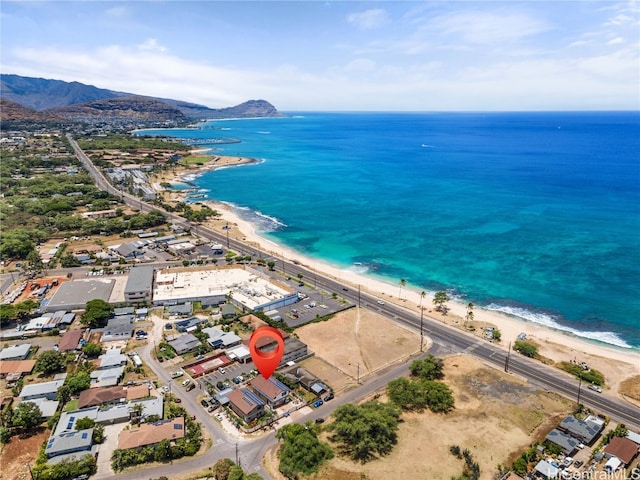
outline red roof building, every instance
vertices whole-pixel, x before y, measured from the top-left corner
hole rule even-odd
[[[640,447],[634,442],[626,438],[614,436],[604,449],[604,452],[609,455],[619,458],[624,464],[628,466],[639,452]]]

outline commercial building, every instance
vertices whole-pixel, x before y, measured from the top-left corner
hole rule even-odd
[[[167,269],[157,272],[153,292],[153,305],[171,305],[189,302],[200,302],[205,307],[225,303],[228,299],[238,308],[242,310],[269,310],[289,305],[298,301],[297,293],[284,285],[274,283],[269,277],[249,266],[235,266],[187,268],[175,268]]]
[[[115,284],[115,280],[111,278],[87,279],[76,280],[69,282],[63,282],[57,289],[47,305],[46,310],[52,312],[63,310],[72,311],[70,310],[84,309],[89,300],[99,299],[108,302]]]
[[[135,303],[142,302],[150,302],[152,297],[153,280],[154,270],[152,266],[145,266],[141,267],[135,267],[130,270],[126,286],[125,287],[125,301]]]

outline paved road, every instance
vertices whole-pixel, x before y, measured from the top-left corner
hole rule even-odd
[[[403,323],[419,330],[422,320],[424,333],[435,342],[431,350],[450,353],[461,352],[471,354],[498,368],[505,368],[508,352],[504,349],[460,330],[443,324],[426,316],[421,320],[417,314],[401,306],[388,303],[380,304],[379,298],[344,285],[335,279],[324,276],[301,265],[259,250],[220,233],[174,216],[172,220],[186,228],[197,230],[198,234],[208,240],[224,244],[241,253],[267,259],[273,259],[286,275],[294,278],[300,273],[306,278],[313,278],[318,287],[337,293],[360,306],[374,310],[398,322]],[[208,468],[218,459],[227,457],[235,460],[236,442],[243,467],[269,478],[262,470],[261,463],[264,453],[272,446],[275,439],[273,432],[257,440],[237,440],[228,436],[221,428],[199,405],[194,398],[177,388],[188,411],[195,412],[198,418],[214,437],[214,447],[199,457],[160,467],[144,469],[144,477],[167,476]],[[524,378],[544,389],[559,393],[570,399],[577,399],[579,384],[574,378],[565,373],[514,353],[509,356],[508,371]],[[640,429],[640,409],[627,402],[605,393],[600,394],[582,387],[580,394],[581,402],[616,421],[620,421],[633,428]],[[306,417],[310,419],[328,415],[339,405],[355,401],[383,387],[391,380],[407,373],[407,366],[403,365],[379,373],[361,386],[322,406]],[[144,203],[140,199],[114,189],[68,134],[70,141],[79,159],[96,181],[98,187],[122,198],[128,205],[147,212],[158,208]],[[156,363],[146,348],[142,353],[144,359],[156,372],[161,380],[169,382],[169,374]],[[140,478],[141,472],[118,476],[133,480]]]

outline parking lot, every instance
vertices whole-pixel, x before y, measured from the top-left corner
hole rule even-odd
[[[330,293],[307,286],[302,286],[295,284],[302,299],[295,304],[277,310],[283,321],[290,327],[294,328],[308,323],[317,318],[332,314],[354,306],[354,304],[345,300],[341,297],[334,298]]]

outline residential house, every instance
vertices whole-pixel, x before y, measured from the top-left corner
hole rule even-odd
[[[225,332],[217,327],[203,328],[202,332],[208,334],[208,342],[214,349],[223,348],[230,348],[241,344],[242,340],[239,336],[232,332]]]
[[[19,395],[22,402],[29,401],[40,398],[45,398],[49,400],[57,400],[57,389],[64,384],[64,379],[56,380],[47,382],[32,384],[24,386]]]
[[[272,408],[277,408],[288,402],[290,390],[287,386],[273,377],[266,379],[261,375],[258,375],[249,382],[249,386],[254,393],[268,404]]]
[[[107,350],[104,354],[99,356],[99,365],[98,370],[103,370],[123,366],[127,364],[127,356],[121,353],[121,349],[117,348]]]
[[[193,335],[189,333],[178,336],[178,337],[168,342],[174,349],[179,356],[185,353],[190,352],[197,349],[202,345],[199,339]]]
[[[540,477],[546,480],[549,479],[557,479],[559,475],[559,469],[548,462],[544,460],[541,460],[535,465],[534,470]]]
[[[123,316],[114,317],[109,319],[106,326],[102,330],[103,334],[100,342],[105,343],[113,341],[128,340],[133,336],[134,326],[134,317],[131,315],[121,315]]]
[[[117,403],[122,403],[125,401],[126,395],[125,389],[121,386],[115,386],[111,387],[90,388],[79,393],[78,406],[79,409],[101,405]]]
[[[573,456],[573,455],[577,449],[580,442],[576,439],[565,433],[564,433],[557,429],[552,429],[544,440],[548,442],[558,446],[561,448],[563,453],[567,456]]]
[[[0,361],[13,360],[26,360],[30,352],[31,344],[26,343],[24,344],[19,344],[10,346],[5,348],[0,351]]]
[[[247,388],[237,388],[227,395],[230,408],[247,423],[251,423],[258,418],[264,415],[264,409],[265,403],[257,396]]]
[[[168,306],[167,311],[168,315],[171,316],[186,317],[192,315],[193,311],[193,306],[191,302],[187,302],[183,304],[181,304]]]
[[[85,331],[83,330],[69,330],[64,334],[59,343],[59,351],[64,353],[65,352],[75,350],[79,350],[82,348],[81,341],[83,338]]]
[[[25,374],[30,374],[34,368],[36,360],[5,360],[0,363],[0,378],[9,375],[18,375],[18,378]]]
[[[582,443],[586,445],[591,445],[597,437],[603,428],[603,424],[597,423],[593,421],[578,419],[570,415],[563,420],[558,426],[558,430],[566,433],[577,439]]]
[[[65,433],[55,436],[51,436],[48,441],[45,449],[45,453],[49,458],[54,457],[59,455],[86,451],[88,454],[92,447],[92,439],[93,429],[84,429],[86,430],[74,431]]]
[[[604,449],[605,457],[617,457],[621,462],[622,466],[626,467],[630,465],[633,460],[638,454],[640,448],[638,444],[627,438],[613,436]]]
[[[174,441],[184,437],[185,433],[185,424],[184,417],[177,417],[170,420],[165,420],[152,423],[145,423],[136,428],[132,428],[128,430],[124,430],[119,434],[118,441],[118,448],[123,450],[155,445],[164,440]]]

